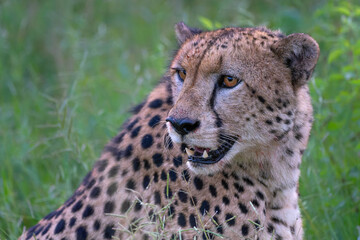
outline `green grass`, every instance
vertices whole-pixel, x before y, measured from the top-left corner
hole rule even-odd
[[[360,63],[360,5],[354,1],[290,1],[209,1],[205,4],[199,1],[114,1],[81,1],[77,0],[49,1],[22,1],[2,0],[0,7],[0,239],[16,239],[20,234],[24,225],[31,226],[69,197],[96,160],[106,142],[115,135],[122,122],[128,117],[128,109],[145,97],[160,78],[176,47],[172,25],[179,21],[186,21],[189,25],[200,27],[265,25],[274,29],[281,29],[284,33],[305,32],[313,36],[320,43],[321,55],[313,80],[310,84],[315,112],[315,121],[308,149],[304,155],[300,185],[301,202],[306,239],[356,239],[359,235],[357,228],[360,224]]]

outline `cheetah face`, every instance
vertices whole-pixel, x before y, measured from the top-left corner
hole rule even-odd
[[[176,30],[181,46],[170,66],[170,72],[174,105],[168,114],[167,123],[168,132],[173,142],[180,144],[188,156],[188,168],[199,174],[209,174],[219,171],[227,164],[240,160],[240,154],[251,154],[272,144],[279,144],[279,139],[283,138],[294,126],[294,118],[296,110],[296,92],[304,85],[294,81],[294,71],[291,66],[299,66],[300,56],[293,57],[285,54],[290,51],[296,55],[296,45],[283,49],[281,44],[290,44],[294,41],[282,43],[284,36],[274,32],[267,32],[260,29],[244,29],[234,28],[222,29],[212,32],[201,33],[182,24],[178,24]],[[307,46],[297,52],[305,53],[310,48]],[[309,74],[305,72],[300,77],[309,78]],[[311,73],[315,63],[306,71]],[[276,49],[282,50],[281,54],[277,54]]]

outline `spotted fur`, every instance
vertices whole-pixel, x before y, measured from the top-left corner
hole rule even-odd
[[[225,239],[302,239],[303,234],[297,189],[300,172],[299,168],[302,154],[306,147],[313,119],[307,83],[315,66],[319,52],[318,44],[306,34],[294,34],[286,36],[277,31],[271,31],[265,28],[226,28],[208,32],[202,32],[180,23],[175,25],[180,47],[163,79],[142,104],[133,109],[133,115],[123,127],[119,134],[108,143],[96,164],[73,195],[59,208],[45,217],[36,225],[28,229],[19,239],[74,239],[78,240],[93,239],[180,239],[218,239],[220,235]],[[230,138],[234,140],[233,146],[219,162],[213,164],[191,163],[184,151],[185,147],[193,145],[216,149],[222,143]],[[197,129],[183,136],[177,133],[170,123],[165,124],[165,119],[169,117],[195,119],[200,122]],[[229,75],[240,79],[241,83],[230,89],[221,88],[218,83],[222,75]],[[182,83],[177,77],[177,68],[186,69],[186,79]]]

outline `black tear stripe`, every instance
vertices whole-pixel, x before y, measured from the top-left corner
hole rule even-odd
[[[214,104],[216,93],[217,88],[215,84],[210,100],[210,107],[213,112],[214,113],[216,118],[216,123],[215,121],[216,127],[218,127],[219,128],[223,126],[223,123],[219,115],[215,110],[214,108]]]

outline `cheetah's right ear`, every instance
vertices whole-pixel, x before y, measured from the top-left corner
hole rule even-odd
[[[180,22],[175,25],[175,30],[177,38],[178,41],[180,45],[183,44],[186,40],[191,38],[195,35],[201,33],[202,31],[198,29],[189,27],[183,22]]]
[[[296,33],[288,36],[282,39],[275,43],[271,46],[271,50],[280,58],[287,67],[291,69],[292,81],[294,88],[300,87],[308,82],[314,69],[318,59],[320,51],[319,47],[317,43],[313,38],[306,34],[300,33]]]

